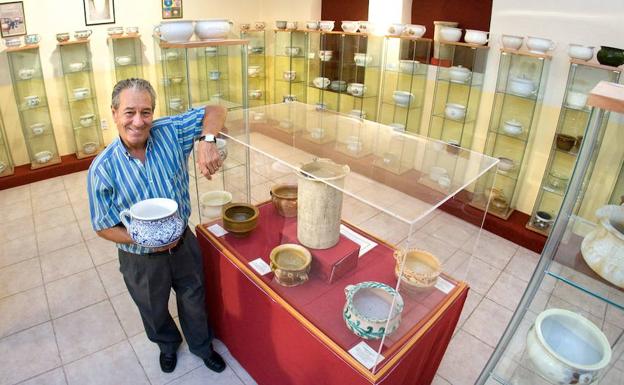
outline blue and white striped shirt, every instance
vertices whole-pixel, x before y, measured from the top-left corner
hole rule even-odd
[[[189,189],[188,158],[193,148],[194,139],[201,134],[205,108],[196,108],[176,116],[160,118],[154,121],[147,142],[145,163],[131,156],[118,136],[92,163],[88,172],[88,191],[92,226],[95,231],[113,227],[120,223],[120,212],[124,209],[129,209],[133,204],[145,199],[154,198],[172,198],[178,203],[180,216],[186,224],[191,212]],[[142,247],[135,244],[117,244],[118,248],[136,254],[144,254],[152,251],[148,248]]]

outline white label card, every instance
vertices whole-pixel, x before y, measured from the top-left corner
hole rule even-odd
[[[435,285],[436,288],[446,294],[447,294],[456,287],[455,286],[454,284],[453,284],[441,277],[438,277],[437,281]]]
[[[248,263],[257,273],[261,275],[265,275],[271,272],[271,268],[270,267],[265,261],[260,258],[258,258]]]
[[[377,243],[363,236],[356,232],[341,224],[340,227],[340,233],[352,241],[356,243],[360,246],[359,257],[360,257],[375,247]]]
[[[362,341],[356,345],[349,350],[349,353],[357,360],[369,370],[373,368],[375,364],[380,362],[384,360],[384,355],[379,354],[366,343]]]
[[[228,233],[224,228],[217,224],[213,224],[207,228],[211,233],[217,237],[220,237]]]

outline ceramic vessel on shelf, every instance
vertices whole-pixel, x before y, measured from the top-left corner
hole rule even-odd
[[[362,338],[367,339],[380,339],[387,335],[392,334],[399,326],[404,305],[403,299],[399,293],[388,285],[379,282],[370,281],[359,283],[355,285],[349,285],[345,287],[346,302],[343,311],[343,317],[347,326],[353,333]]]
[[[162,247],[170,244],[178,240],[182,235],[186,226],[178,214],[178,205],[175,200],[164,198],[153,198],[137,202],[128,209],[121,210],[120,218],[132,240],[140,246],[151,248]]]
[[[13,37],[11,38],[5,38],[4,41],[6,47],[10,48],[19,47],[22,43],[22,39],[19,37]]]
[[[57,35],[56,33],[56,38],[59,43],[65,42],[69,40],[70,36],[70,34],[68,33],[58,33]]]
[[[189,40],[193,34],[194,29],[193,22],[188,20],[176,20],[174,21],[162,21],[157,28],[160,32],[160,36],[162,40],[169,42],[185,42]]]
[[[260,30],[264,30],[265,27],[265,23],[263,22],[255,22],[254,25],[255,29]]]
[[[523,126],[521,122],[520,122],[516,120],[512,119],[504,122],[503,129],[503,130],[506,134],[514,136],[518,136],[522,134],[523,130]]]
[[[536,37],[528,37],[526,44],[530,52],[538,54],[544,54],[549,51],[554,49],[556,44],[552,40],[544,38]]]
[[[288,21],[286,27],[286,29],[291,30],[297,30],[298,28],[298,22],[296,21]]]
[[[35,69],[31,68],[23,68],[19,70],[18,73],[19,78],[23,80],[27,80],[32,78],[35,72]]]
[[[454,103],[447,103],[445,107],[444,114],[445,112],[445,117],[452,120],[456,120],[458,121],[463,119],[466,115],[466,106],[460,104]]]
[[[585,46],[577,44],[570,44],[568,50],[568,54],[570,58],[586,61],[590,61],[593,57],[594,51],[594,46]]]
[[[170,79],[173,84],[181,84],[183,82],[184,78],[183,76],[172,76]]]
[[[409,24],[406,28],[406,35],[411,36],[409,37],[419,38],[423,36],[426,31],[426,27],[422,25]]]
[[[286,81],[293,81],[295,80],[297,75],[296,71],[292,70],[288,70],[290,71],[284,71],[283,74],[283,79]]]
[[[466,32],[464,37],[464,41],[467,43],[479,45],[483,45],[487,44],[488,40],[488,36],[489,32],[477,30],[466,29]]]
[[[208,218],[208,219],[220,217],[222,214],[222,210],[223,206],[231,202],[232,198],[232,194],[227,191],[216,190],[218,191],[212,191],[206,192],[200,195],[199,201],[200,207],[200,211],[203,218]]]
[[[83,62],[73,62],[68,65],[70,71],[73,72],[77,72],[83,70],[85,67],[85,63]]]
[[[314,86],[318,88],[324,89],[328,87],[330,85],[331,81],[329,78],[323,77],[316,77],[313,81]]]
[[[335,80],[330,82],[329,88],[334,91],[337,91],[342,92],[346,91],[347,85],[346,81],[340,80]]]
[[[357,21],[342,21],[341,26],[342,30],[346,32],[353,33],[357,31],[359,27],[359,22]]]
[[[319,22],[319,28],[323,31],[332,31],[334,28],[334,21],[324,20]]]
[[[171,98],[169,101],[169,107],[174,110],[178,110],[181,109],[183,103],[181,98]]]
[[[534,218],[533,219],[533,225],[538,228],[544,230],[548,229],[554,221],[554,220],[553,216],[549,213],[544,211],[537,211]]]
[[[389,26],[387,30],[388,34],[388,35],[395,36],[400,36],[404,31],[407,25],[398,23],[394,23]]]
[[[516,50],[518,50],[522,45],[525,37],[513,35],[508,35],[504,34],[501,38],[501,42],[504,48]]]
[[[40,36],[37,34],[29,34],[24,37],[24,40],[25,44],[30,45],[36,44],[39,43],[40,39]]]
[[[565,151],[569,151],[572,149],[576,142],[576,138],[573,136],[568,135],[560,133],[558,133],[556,139],[556,147],[561,150]]]
[[[297,217],[297,199],[298,189],[296,184],[278,184],[271,187],[270,193],[272,202],[279,215],[286,217]]]
[[[406,73],[413,74],[417,72],[419,68],[420,64],[420,62],[415,60],[400,60],[399,63],[399,69],[402,73]]]
[[[136,26],[131,26],[133,27],[126,27],[126,33],[130,35],[138,34],[139,30],[140,29]]]
[[[292,46],[289,46],[285,47],[285,55],[290,56],[298,56],[301,51],[300,47]]]
[[[260,46],[249,46],[248,50],[250,54],[263,54],[264,52],[264,47]]]
[[[225,19],[214,19],[210,20],[200,20],[196,21],[194,30],[196,35],[200,40],[223,39],[227,38],[233,24],[233,22],[229,20]]]
[[[83,144],[82,149],[85,154],[89,155],[95,153],[97,150],[98,146],[96,142],[87,142]]]
[[[240,26],[239,27],[241,31],[248,31],[251,27],[250,23],[242,23],[238,25]]]
[[[443,27],[440,31],[440,36],[443,41],[453,42],[457,42],[461,39],[462,31],[461,29],[452,27]]]
[[[276,22],[275,20],[275,25],[276,29],[281,30],[285,30],[287,25],[287,21],[285,20],[277,20]]]
[[[523,97],[528,97],[534,95],[536,91],[535,85],[533,81],[529,79],[522,77],[511,77],[508,82],[509,86],[509,90],[512,94]]]
[[[358,30],[362,33],[366,33],[370,32],[370,28],[371,24],[370,22],[364,20],[360,20],[359,22],[358,20]]]
[[[257,100],[262,98],[263,92],[262,90],[258,89],[252,89],[254,90],[250,90],[248,94],[250,98],[250,99]]]
[[[540,313],[529,330],[526,341],[526,351],[528,359],[539,374],[553,384],[591,384],[596,380],[600,373],[610,362],[612,353],[609,341],[601,330],[589,320],[569,310],[551,308]]]
[[[111,27],[107,29],[107,32],[109,36],[117,36],[122,35],[124,31],[123,27]]]
[[[322,50],[320,51],[319,52],[319,59],[322,61],[330,61],[332,57],[333,53],[333,51],[329,50]]]
[[[372,55],[369,55],[365,53],[355,53],[354,56],[354,61],[356,65],[362,67],[368,65],[372,63],[373,59]]]
[[[409,107],[412,102],[414,98],[414,96],[411,92],[397,90],[393,92],[393,99],[396,105],[402,107]]]
[[[94,123],[95,119],[95,115],[93,114],[86,114],[81,116],[80,115],[79,122],[82,127],[88,127],[92,125]]]
[[[217,70],[210,70],[208,74],[209,79],[215,81],[219,80],[220,78],[221,72]]]
[[[306,29],[311,30],[318,30],[319,28],[319,21],[307,21],[306,24]]]
[[[124,66],[130,64],[132,60],[130,56],[117,56],[115,59],[115,60],[119,65]]]
[[[344,179],[350,171],[349,166],[337,164],[328,159],[317,159],[301,166],[298,178],[297,239],[304,246],[316,249],[329,249],[338,243],[340,234],[340,223],[343,195],[341,190],[344,185]]]
[[[207,57],[213,57],[217,56],[218,52],[218,47],[212,46],[210,47],[206,47],[204,50],[206,58]],[[175,54],[175,57],[169,58],[169,57],[167,58],[171,60],[173,59],[177,59],[178,57],[178,55],[176,51],[172,51],[167,53],[167,56],[171,53]]]
[[[398,250],[394,252],[394,257],[396,261],[395,268],[395,276],[401,280],[401,289],[415,290],[426,289],[434,286],[441,272],[442,267],[440,262],[437,257],[430,253],[422,250],[414,249],[408,249],[406,250]],[[445,180],[450,178],[444,177]]]
[[[73,91],[73,95],[76,100],[79,100],[87,98],[90,94],[90,90],[88,88],[82,87],[78,87],[80,88],[74,88]]]
[[[516,168],[516,164],[512,159],[505,157],[499,157],[499,163],[497,164],[498,170],[503,172],[506,173],[512,171]]]
[[[78,31],[74,32],[74,38],[76,38],[78,40],[85,40],[89,38],[90,35],[91,37],[91,30],[89,29],[84,29],[86,30]]]
[[[455,83],[466,83],[470,78],[472,74],[472,73],[469,69],[460,65],[458,66],[454,66],[450,67],[449,72],[449,76],[451,81]]]
[[[578,109],[581,109],[585,108],[588,96],[586,93],[575,91],[568,91],[566,98],[566,104],[570,107]]]
[[[35,95],[30,95],[25,97],[24,96],[25,105],[30,108],[35,107],[39,105],[41,100],[39,96]]]
[[[271,250],[270,255],[270,267],[274,274],[274,277],[278,284],[287,287],[292,287],[300,285],[306,282],[309,278],[309,273],[312,261],[312,255],[305,247],[295,244],[290,244],[286,243],[278,246]]]
[[[33,134],[36,135],[41,135],[45,130],[46,125],[43,123],[36,123],[31,125],[30,124],[30,129]]]
[[[248,67],[248,76],[251,77],[258,77],[260,74],[261,70],[261,66],[257,65],[252,65]]]
[[[367,89],[367,88],[364,84],[360,83],[349,83],[347,87],[347,92],[352,95],[358,97],[362,97],[365,93]]]
[[[608,205],[600,208],[595,212],[598,219],[598,223],[594,229],[588,234],[584,238],[581,245],[581,252],[586,263],[600,276],[620,288],[624,288],[624,206]]]
[[[230,203],[224,206],[222,218],[223,218],[223,226],[225,230],[232,233],[236,237],[246,237],[256,227],[259,215],[258,209],[253,205],[245,203]]]
[[[48,162],[52,159],[52,153],[53,152],[45,150],[47,151],[42,151],[37,153],[34,155],[36,162],[40,164],[44,164]]]
[[[550,171],[548,178],[548,185],[553,189],[560,191],[564,191],[567,187],[569,179],[569,178],[557,171],[553,170],[554,171]]]
[[[605,46],[601,46],[601,48],[597,54],[597,59],[599,63],[605,65],[610,66],[617,67],[624,64],[624,50],[617,48],[609,47]]]

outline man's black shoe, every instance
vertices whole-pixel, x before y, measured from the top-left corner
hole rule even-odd
[[[219,373],[224,371],[226,367],[226,365],[222,357],[215,351],[213,351],[209,357],[203,360],[206,367],[215,372]]]
[[[176,366],[177,362],[177,355],[178,354],[174,353],[169,354],[160,352],[160,356],[159,359],[161,370],[166,373],[170,373],[173,372]]]

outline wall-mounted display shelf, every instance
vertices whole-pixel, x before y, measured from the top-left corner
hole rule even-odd
[[[296,30],[278,30],[277,28],[274,32],[274,52],[273,65],[274,69],[273,80],[273,103],[280,103],[286,101],[293,101],[306,102],[307,73],[308,75],[306,55],[308,44],[308,33]]]
[[[249,30],[241,30],[240,34],[241,38],[249,41],[248,52],[248,58],[247,79],[249,88],[248,95],[249,107],[255,107],[265,105],[268,99],[267,78],[266,38],[266,33],[264,29],[261,30],[251,29]]]

